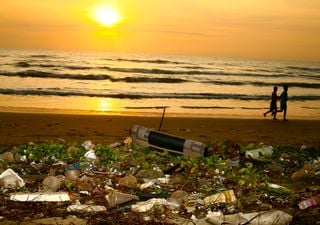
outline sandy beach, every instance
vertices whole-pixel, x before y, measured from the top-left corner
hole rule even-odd
[[[157,130],[159,126],[161,118],[157,117],[128,116],[102,115],[85,115],[38,113],[24,113],[0,112],[0,146],[14,146],[27,143],[31,141],[37,143],[55,141],[60,138],[68,142],[76,142],[80,143],[86,140],[90,140],[96,143],[109,144],[121,141],[129,136],[129,132],[132,126],[136,124]],[[285,144],[292,145],[320,145],[319,133],[320,127],[320,120],[291,120],[284,122],[281,120],[274,121],[269,118],[253,119],[234,119],[212,118],[197,118],[165,117],[160,131],[170,134],[189,139],[200,141],[206,144],[216,143],[222,140],[230,140],[240,144],[255,143],[264,143],[270,145],[281,145]]]

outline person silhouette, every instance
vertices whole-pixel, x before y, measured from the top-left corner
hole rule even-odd
[[[277,90],[278,90],[277,86],[274,86],[273,91],[271,97],[270,107],[268,111],[263,114],[265,118],[267,114],[271,112],[274,120],[278,119],[276,118],[277,110],[277,99],[278,101]]]
[[[283,91],[280,96],[280,110],[276,111],[278,112],[282,112],[283,110],[283,121],[287,121],[286,117],[287,111],[287,107],[288,95],[287,90],[288,92],[288,85],[284,84],[283,87]]]

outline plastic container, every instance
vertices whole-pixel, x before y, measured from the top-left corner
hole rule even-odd
[[[207,156],[207,146],[200,142],[170,135],[143,127],[139,125],[134,125],[130,131],[130,135],[134,144],[139,144],[146,147],[152,147],[157,149],[170,151],[176,153],[182,154],[193,157],[202,156]]]

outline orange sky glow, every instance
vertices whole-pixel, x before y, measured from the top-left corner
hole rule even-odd
[[[163,54],[197,55],[212,56],[257,58],[307,60],[320,61],[320,0],[270,0],[266,1],[258,0],[200,0],[196,1],[182,0],[163,0],[159,1],[147,0],[56,0],[1,0],[0,17],[0,48],[52,49],[57,50],[93,50],[119,52]],[[105,26],[93,18],[92,13],[95,7],[103,6],[112,7],[122,19],[109,26]]]

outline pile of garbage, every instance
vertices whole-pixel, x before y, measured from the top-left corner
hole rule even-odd
[[[206,149],[206,156],[192,156],[140,145],[132,142],[130,136],[121,143],[114,143],[107,146],[87,141],[81,144],[73,143],[66,143],[62,140],[52,143],[46,143],[22,145],[2,152],[0,156],[0,224],[152,224],[195,224],[199,225],[246,224],[282,225],[295,224],[320,224],[320,218],[320,149],[316,146],[280,146],[274,147],[261,144],[252,144],[244,146],[228,141],[213,144]]]

